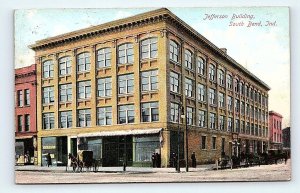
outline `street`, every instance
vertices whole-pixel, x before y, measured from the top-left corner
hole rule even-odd
[[[175,172],[174,168],[128,168],[126,172],[122,172],[120,167],[118,170],[92,172],[72,173],[71,171],[59,170],[55,170],[51,171],[47,170],[32,171],[34,170],[26,171],[19,168],[15,173],[16,183],[22,184],[47,183],[109,183],[148,182],[196,182],[219,181],[282,181],[291,179],[291,167],[290,160],[288,160],[287,164],[281,163],[274,165],[265,165],[246,168],[219,170],[212,170],[212,167],[190,168],[190,172],[186,173],[184,168],[181,168],[181,173]]]

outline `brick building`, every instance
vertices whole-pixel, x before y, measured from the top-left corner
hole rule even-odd
[[[27,67],[20,68],[15,70],[15,94],[16,98],[15,103],[15,135],[16,145],[15,143],[16,151],[16,164],[33,164],[37,155],[36,148],[36,139],[37,135],[36,122],[36,65],[34,64]],[[27,155],[25,156],[28,152],[29,156]]]
[[[283,129],[282,132],[282,142],[283,148],[291,148],[290,135],[290,127],[287,127]]]
[[[41,166],[45,164],[44,154],[50,153],[56,164],[65,165],[67,161],[67,153],[76,154],[78,150],[89,149],[93,150],[95,158],[103,160],[103,166],[122,166],[125,151],[129,165],[150,165],[152,152],[157,152],[161,154],[162,167],[169,167],[171,154],[177,151],[177,132],[180,128],[180,158],[184,159],[187,153],[184,147],[186,136],[188,136],[188,153],[195,152],[199,163],[215,161],[222,153],[230,154],[243,152],[248,153],[258,153],[267,150],[268,139],[268,86],[226,54],[226,50],[217,47],[167,9],[159,9],[153,11],[41,40],[30,46],[36,54],[38,88],[37,93],[38,161]],[[178,118],[184,113],[186,118]],[[186,123],[188,132],[185,129]]]
[[[282,115],[276,112],[272,111],[270,111],[269,114],[269,148],[272,149],[282,149]]]

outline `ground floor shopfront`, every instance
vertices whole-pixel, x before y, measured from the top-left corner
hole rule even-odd
[[[15,139],[15,164],[18,165],[30,165],[37,164],[37,154],[36,141],[37,139],[35,135],[26,135],[24,136],[16,136]]]

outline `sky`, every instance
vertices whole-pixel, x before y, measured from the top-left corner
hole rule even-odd
[[[227,48],[227,54],[271,87],[269,94],[269,110],[273,110],[283,115],[283,127],[290,126],[290,50],[289,27],[289,11],[287,7],[238,7],[228,8],[168,8],[177,16],[196,30],[214,44],[220,48]],[[155,9],[156,8],[139,8],[137,9],[49,9],[15,10],[15,67],[18,68],[30,65],[34,63],[34,52],[27,47],[38,40],[58,35],[80,29],[127,17]],[[256,26],[248,27],[249,22]]]

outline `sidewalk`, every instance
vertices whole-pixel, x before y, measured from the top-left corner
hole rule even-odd
[[[62,172],[60,173],[68,172],[72,172],[72,168],[70,167],[67,168],[64,166],[55,167],[57,166],[48,167],[44,166],[45,167],[30,165],[27,165],[23,166],[15,166],[15,171],[26,171],[47,172]],[[140,167],[126,167],[126,172],[129,173],[177,173],[177,171],[173,168],[160,168]],[[98,172],[111,173],[116,173],[123,172],[123,167],[99,167]],[[199,165],[195,168],[189,167],[189,172],[195,172],[207,170],[211,170],[216,166],[213,164],[210,164],[206,165]],[[184,168],[180,168],[181,173],[185,172],[185,168],[183,167]],[[83,171],[85,172],[86,170],[84,167]],[[90,172],[94,172],[92,170],[92,168]]]

